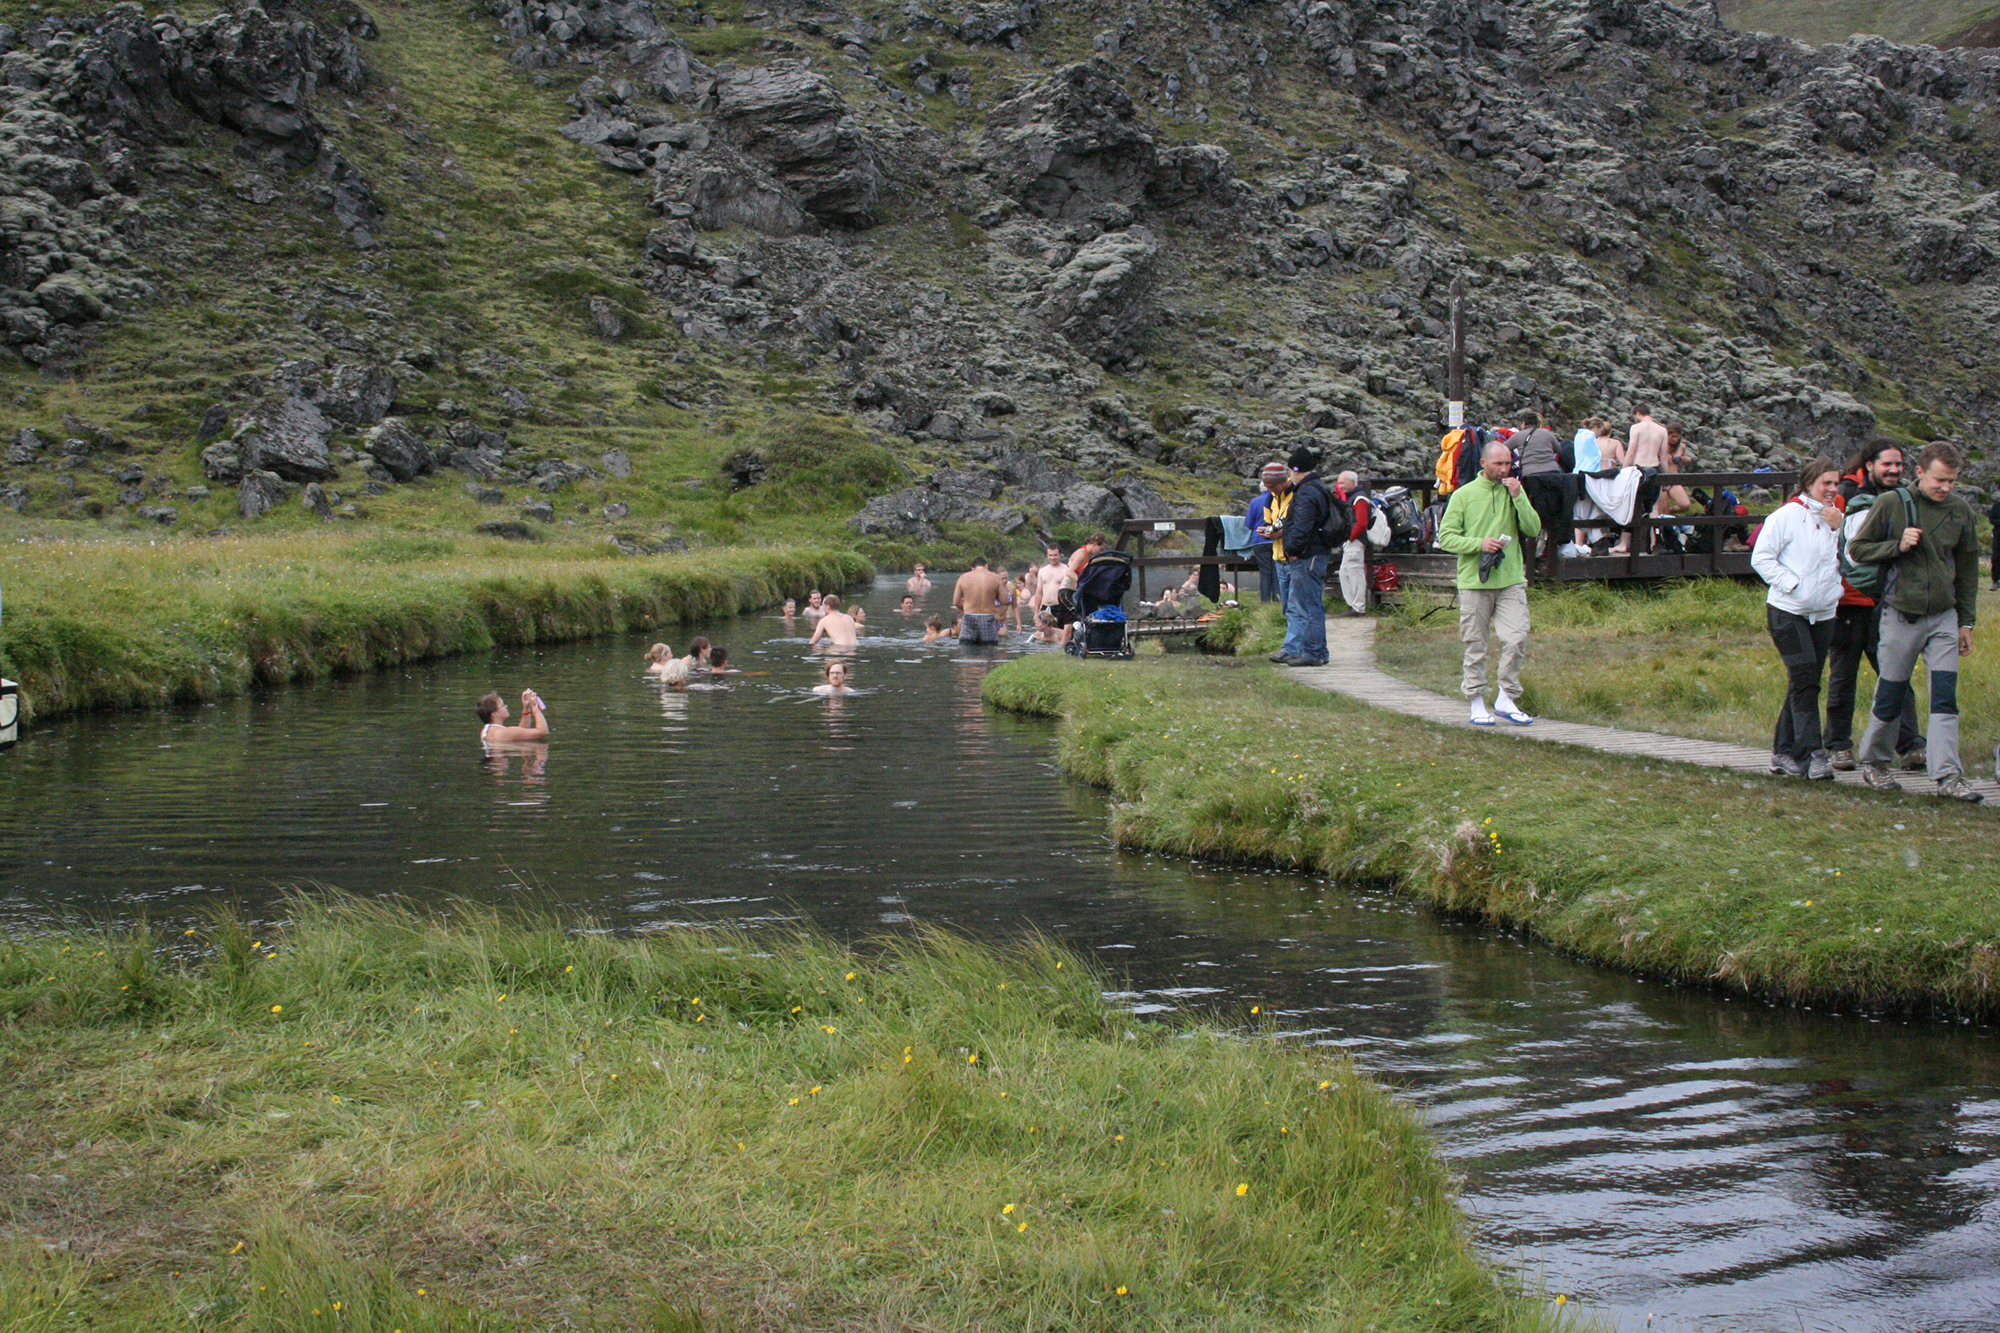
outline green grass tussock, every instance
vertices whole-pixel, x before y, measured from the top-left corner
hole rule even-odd
[[[2000,1009],[2000,860],[1990,815],[1922,796],[1886,797],[1562,748],[1533,747],[1387,714],[1232,663],[1163,656],[1114,667],[1049,656],[1008,662],[984,678],[985,698],[1002,708],[1059,718],[1058,758],[1066,773],[1117,793],[1111,831],[1123,845],[1311,871],[1343,883],[1391,885],[1443,909],[1515,926],[1588,959],[1633,971],[1791,1002],[1989,1015]]]
[[[13,940],[0,955],[0,1106],[8,1131],[9,1188],[0,1204],[0,1326],[23,1329],[372,1330],[551,1328],[729,1330],[750,1328],[1492,1330],[1554,1329],[1549,1311],[1478,1261],[1438,1160],[1412,1117],[1335,1054],[1187,1021],[1162,1026],[1107,1007],[1102,976],[1045,941],[996,950],[937,932],[847,950],[819,938],[680,929],[635,939],[506,920],[468,907],[430,918],[334,895],[313,895],[264,935],[226,917],[184,937],[89,933]]]
[[[224,539],[154,545],[45,541],[0,548],[0,584],[6,588],[6,615],[0,623],[0,671],[21,683],[25,709],[31,716],[219,698],[260,686],[373,670],[464,651],[650,629],[768,606],[815,586],[844,587],[873,576],[868,561],[849,551],[778,548],[653,557],[623,557],[610,547],[460,547],[447,539],[396,534],[360,537],[303,534],[292,540]]]
[[[1708,579],[1673,582],[1648,591],[1589,584],[1530,589],[1532,631],[1524,673],[1523,704],[1532,715],[1765,747],[1786,691],[1786,675],[1767,634],[1763,585]],[[1455,611],[1441,593],[1407,592],[1397,614],[1377,620],[1377,665],[1392,676],[1456,697],[1461,656]],[[2000,657],[1983,629],[1975,632],[1975,650],[1960,664],[1961,753],[1969,769],[1983,769],[2000,739]],[[1876,678],[1864,660],[1857,684],[1854,738],[1864,729]],[[2000,609],[2000,598],[1981,593],[1982,618]],[[1914,682],[1922,704],[1927,685],[1920,670]]]

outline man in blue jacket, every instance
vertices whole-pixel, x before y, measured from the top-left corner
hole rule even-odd
[[[1507,443],[1490,442],[1481,454],[1480,475],[1452,493],[1436,536],[1436,546],[1458,556],[1457,580],[1463,653],[1462,686],[1474,725],[1493,726],[1496,716],[1518,726],[1534,721],[1519,708],[1520,671],[1529,629],[1523,551],[1541,532],[1541,521],[1518,478],[1511,475],[1512,451]],[[1499,693],[1490,712],[1484,698],[1489,633],[1497,634],[1500,642]]]
[[[1287,460],[1292,496],[1282,537],[1287,633],[1277,659],[1287,666],[1324,666],[1328,660],[1324,601],[1330,546],[1322,530],[1335,505],[1333,497],[1316,473],[1317,455],[1302,445]]]

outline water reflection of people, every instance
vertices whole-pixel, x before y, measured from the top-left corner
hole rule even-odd
[[[478,701],[476,710],[482,722],[480,738],[484,743],[501,743],[543,740],[550,735],[540,698],[533,689],[525,689],[520,696],[524,725],[518,726],[507,725],[510,714],[506,704],[497,692],[490,692]]]
[[[824,683],[813,687],[813,693],[823,695],[844,695],[849,693],[847,662],[835,658],[825,663],[823,669]]]

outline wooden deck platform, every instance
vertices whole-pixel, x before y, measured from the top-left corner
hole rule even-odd
[[[1558,560],[1553,582],[1655,581],[1673,578],[1753,578],[1748,549],[1685,554],[1665,548],[1658,533],[1667,528],[1719,530],[1757,522],[1758,517],[1704,514],[1638,518],[1631,526],[1630,555],[1595,554]],[[1148,545],[1205,532],[1210,519],[1128,520],[1121,531],[1117,547],[1134,552],[1135,590],[1141,600],[1150,599],[1147,574],[1154,569],[1217,565],[1242,588],[1257,566],[1226,553],[1151,554]],[[1448,586],[1456,581],[1456,555],[1434,551],[1369,551],[1369,565],[1394,564],[1400,581],[1419,585]],[[1757,489],[1773,492],[1781,503],[1796,490],[1796,477],[1780,473],[1673,473],[1672,485],[1716,493]],[[1370,481],[1370,489],[1380,491],[1401,485],[1410,491],[1421,509],[1430,504],[1437,488],[1434,477],[1387,477]],[[1337,568],[1328,568],[1329,586],[1337,583]],[[1590,525],[1616,531],[1616,525],[1600,521]]]

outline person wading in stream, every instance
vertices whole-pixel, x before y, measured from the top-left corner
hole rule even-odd
[[[982,556],[975,559],[971,568],[957,579],[950,604],[961,612],[958,634],[960,642],[994,644],[999,641],[999,613],[1005,582],[989,569],[987,559]]]
[[[517,726],[506,725],[510,714],[505,702],[497,692],[488,693],[477,701],[476,710],[482,724],[479,738],[485,744],[545,740],[550,733],[538,694],[531,688],[521,694],[521,708],[525,725]]]

